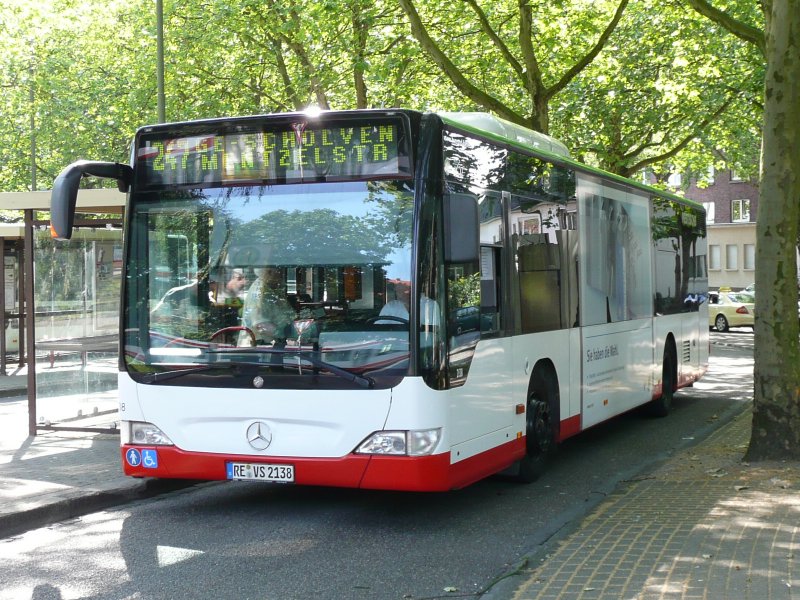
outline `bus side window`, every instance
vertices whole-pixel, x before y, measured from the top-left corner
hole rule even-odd
[[[562,290],[561,247],[557,244],[551,243],[549,232],[537,234],[524,234],[519,236],[517,258],[519,274],[521,318],[522,332],[527,333],[560,329],[564,320],[562,313]]]

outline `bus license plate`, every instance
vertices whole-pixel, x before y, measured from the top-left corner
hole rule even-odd
[[[294,465],[280,464],[248,463],[227,463],[227,479],[232,480],[268,481],[273,482],[294,482],[295,478]]]

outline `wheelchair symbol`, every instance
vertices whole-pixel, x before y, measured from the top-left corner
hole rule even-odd
[[[154,469],[158,467],[158,457],[156,449],[142,449],[142,464],[145,468]]]

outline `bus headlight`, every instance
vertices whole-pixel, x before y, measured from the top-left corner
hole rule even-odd
[[[441,428],[434,429],[401,431],[382,431],[376,432],[371,435],[357,447],[356,453],[364,454],[421,456],[433,454],[441,436]]]
[[[123,434],[122,444],[149,445],[174,445],[170,438],[154,425],[147,422],[139,422],[133,421],[127,423],[127,427],[123,428]]]

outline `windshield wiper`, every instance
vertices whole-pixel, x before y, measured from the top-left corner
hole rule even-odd
[[[233,362],[220,362],[209,364],[163,372],[151,373],[142,377],[142,381],[147,384],[160,382],[181,377],[186,375],[205,372],[222,369],[233,371],[238,371],[244,366],[253,366],[253,364]]]
[[[231,348],[208,350],[206,354],[230,354],[234,353],[255,354],[274,354],[282,356],[294,356],[307,361],[316,367],[327,371],[346,380],[356,384],[364,388],[373,388],[376,382],[370,377],[352,372],[322,360],[316,356],[316,352],[287,349],[270,348],[246,347],[244,348]]]
[[[355,383],[361,387],[366,388],[373,388],[376,382],[371,378],[367,376],[357,374],[324,361],[316,357],[313,352],[305,351],[287,351],[286,354],[292,356],[296,356],[311,363],[314,366],[328,371],[351,382]]]

